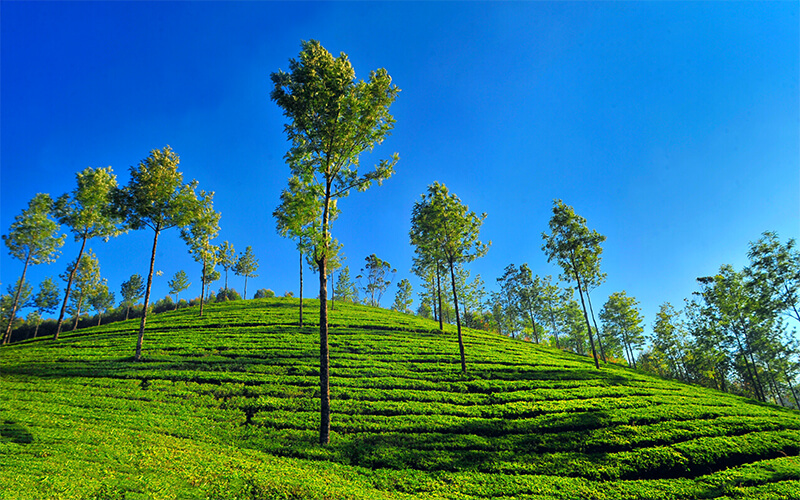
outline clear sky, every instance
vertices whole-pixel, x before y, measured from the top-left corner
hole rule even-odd
[[[270,76],[299,54],[301,40],[318,39],[331,53],[347,52],[360,79],[383,66],[402,90],[391,109],[397,121],[393,134],[375,152],[374,159],[400,153],[395,176],[365,193],[355,193],[340,203],[342,213],[334,228],[354,277],[372,252],[399,270],[382,303],[388,308],[401,278],[419,283],[410,273],[413,252],[408,235],[412,206],[430,183],[441,181],[475,211],[488,213],[481,239],[493,241],[488,255],[470,266],[492,290],[506,265],[527,263],[540,275],[561,273],[540,251],[553,200],[560,197],[606,237],[602,265],[609,278],[592,296],[597,310],[611,293],[624,289],[640,301],[648,326],[662,301],[678,305],[696,289],[695,277],[713,274],[722,264],[745,265],[747,245],[767,230],[777,231],[783,241],[800,236],[800,26],[798,2],[313,2],[1,2],[0,7],[0,230],[3,234],[36,192],[47,192],[56,197],[75,188],[75,173],[87,167],[112,166],[121,184],[128,183],[129,170],[153,150],[170,144],[178,154],[186,180],[197,179],[202,189],[215,191],[215,208],[222,213],[219,243],[228,239],[239,252],[251,244],[260,262],[259,277],[248,281],[248,296],[261,288],[298,293],[297,256],[294,243],[277,236],[272,214],[290,172],[282,159],[287,149],[282,112],[269,98]],[[109,241],[89,242],[114,293],[132,273],[147,274],[153,233],[139,230]],[[194,279],[185,297],[199,295],[199,268],[174,229],[159,240],[153,297],[166,296],[170,277],[183,268]],[[62,273],[79,249],[70,237],[58,262],[33,268],[28,274],[33,282]],[[18,278],[23,267],[3,250],[0,265],[3,290]],[[307,273],[306,294],[316,296],[314,277]],[[230,284],[242,292],[243,279],[231,276]]]

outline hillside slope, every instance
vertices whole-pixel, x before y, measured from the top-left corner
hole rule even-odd
[[[298,329],[296,299],[266,299],[211,305],[200,319],[196,308],[152,316],[145,335],[143,363],[132,362],[138,319],[68,334],[58,341],[40,340],[0,348],[0,499],[194,499],[525,498],[664,498],[800,498],[800,413],[713,391],[663,380],[630,369],[608,365],[597,371],[589,359],[482,332],[466,331],[467,375],[461,373],[454,331],[439,332],[434,322],[379,309],[337,303],[331,314],[332,442],[328,448],[316,446],[318,414],[318,331],[314,325]],[[311,301],[305,321],[314,323],[316,301]]]

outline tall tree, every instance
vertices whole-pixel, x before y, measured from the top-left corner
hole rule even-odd
[[[126,313],[125,320],[128,320],[130,308],[136,303],[136,301],[142,298],[144,294],[144,283],[142,277],[138,274],[133,274],[128,281],[123,282],[121,286],[121,294],[123,299],[122,304],[126,306]]]
[[[96,291],[101,282],[100,269],[100,264],[95,254],[90,249],[83,254],[78,262],[72,262],[68,267],[65,274],[60,277],[66,282],[72,275],[74,287],[70,295],[71,302],[70,308],[75,317],[72,330],[76,330],[81,313],[85,303]]]
[[[185,227],[191,223],[197,211],[196,181],[184,185],[182,173],[178,171],[179,156],[167,145],[164,149],[153,149],[149,156],[140,162],[138,167],[130,167],[130,181],[126,187],[117,191],[116,203],[130,228],[137,230],[147,228],[153,231],[154,235],[144,299],[144,304],[135,353],[135,361],[140,360],[154,270],[156,252],[159,235],[164,231],[176,227]]]
[[[358,294],[356,286],[350,276],[349,267],[346,265],[338,275],[334,289],[338,300],[346,302],[358,302]]]
[[[92,309],[96,311],[98,315],[98,321],[97,326],[101,326],[102,317],[103,313],[112,308],[115,301],[114,293],[110,292],[106,279],[101,279],[100,283],[95,288],[92,294],[88,298],[88,302]]]
[[[244,253],[240,255],[234,268],[234,271],[236,275],[245,277],[244,288],[244,292],[243,296],[246,300],[247,278],[259,277],[255,272],[259,269],[258,261],[253,252],[251,246],[247,246]]]
[[[751,294],[752,290],[746,286],[743,273],[735,271],[731,265],[723,265],[716,276],[697,278],[703,290],[699,293],[704,302],[703,312],[724,332],[726,343],[732,345],[738,356],[738,361],[743,368],[743,374],[748,382],[751,393],[759,400],[767,402],[760,374],[761,370],[756,355],[760,338],[771,325],[771,321],[774,317],[774,312],[759,303],[759,296]]]
[[[636,369],[636,358],[635,351],[641,349],[644,344],[644,336],[643,319],[637,306],[638,302],[635,298],[627,295],[625,291],[612,293],[600,312],[600,319],[603,326],[604,337],[608,338],[616,338],[623,347],[630,366]]]
[[[169,293],[175,295],[175,311],[178,307],[179,297],[180,292],[184,291],[189,288],[191,284],[185,271],[181,270],[176,272],[172,280],[168,281],[167,285],[169,286]]]
[[[462,372],[466,372],[466,363],[459,311],[455,272],[456,264],[470,262],[486,254],[491,243],[484,244],[478,240],[480,228],[486,217],[485,213],[479,216],[473,212],[454,194],[449,193],[445,185],[437,182],[429,186],[428,192],[413,206],[410,237],[417,254],[432,256],[432,262],[440,261],[448,264],[450,273],[458,336],[459,349],[461,358]]]
[[[40,283],[38,292],[34,298],[34,304],[39,317],[46,312],[51,313],[55,311],[55,309],[60,301],[60,293],[58,286],[52,278],[48,277]],[[40,324],[38,322],[34,334],[34,339],[38,335],[38,331]]]
[[[80,262],[88,239],[99,237],[107,241],[112,236],[121,234],[121,217],[113,202],[113,198],[117,188],[116,176],[112,172],[112,168],[87,168],[76,174],[77,186],[72,192],[59,197],[55,204],[54,211],[59,222],[67,226],[73,234],[76,242],[80,242],[80,248],[75,262]],[[62,328],[65,313],[73,282],[75,267],[67,280],[65,293],[54,337],[57,340]]]
[[[216,262],[222,266],[225,272],[225,280],[224,284],[226,291],[228,288],[228,271],[236,264],[236,253],[233,245],[226,240],[218,248],[216,259]]]
[[[23,262],[23,270],[15,296],[11,306],[8,323],[3,340],[3,345],[9,342],[16,312],[19,306],[19,296],[25,281],[26,273],[29,265],[48,264],[55,261],[59,254],[59,249],[64,243],[66,235],[58,235],[59,225],[49,217],[53,206],[52,198],[48,195],[39,193],[29,203],[28,208],[15,217],[15,221],[10,226],[9,234],[1,236],[11,256]]]
[[[204,296],[206,282],[204,278],[209,270],[218,262],[222,264],[226,271],[225,290],[227,296],[227,269],[235,264],[235,255],[232,259],[229,254],[234,248],[226,242],[219,249],[210,242],[217,236],[219,230],[219,222],[221,215],[213,209],[213,192],[208,193],[201,190],[195,207],[196,211],[189,225],[181,229],[181,237],[189,247],[189,253],[193,255],[194,259],[202,265],[201,276],[201,298]],[[202,317],[205,302],[201,299],[199,313]],[[176,296],[176,310],[177,308],[177,294]]]
[[[769,231],[764,233],[758,241],[751,243],[748,253],[751,263],[745,271],[749,278],[748,286],[760,295],[759,300],[764,306],[772,308],[777,311],[786,313],[800,323],[800,252],[794,239],[789,239],[785,244],[781,243],[777,233]]]
[[[411,283],[406,279],[402,279],[398,284],[398,290],[395,296],[395,300],[392,309],[401,312],[408,314],[411,314],[411,304],[413,303]]]
[[[329,443],[330,421],[329,357],[327,309],[327,263],[332,254],[331,222],[335,220],[339,212],[337,201],[348,195],[353,188],[363,191],[391,176],[398,158],[396,154],[389,160],[382,160],[373,170],[359,175],[359,158],[362,153],[381,143],[393,127],[394,119],[388,110],[400,90],[391,83],[390,75],[383,69],[371,72],[369,81],[356,81],[353,67],[344,52],[336,59],[316,41],[303,42],[298,60],[290,60],[290,73],[279,71],[270,75],[274,86],[270,96],[283,110],[289,122],[284,128],[292,145],[285,157],[291,171],[288,192],[303,209],[299,212],[288,211],[290,218],[299,213],[314,213],[313,219],[301,219],[311,252],[319,270],[320,288],[320,443],[325,445]],[[282,204],[276,212],[284,212]]]
[[[391,279],[386,279],[391,273],[392,279],[398,270],[392,268],[388,262],[378,258],[374,253],[364,259],[366,263],[360,274],[355,278],[359,280],[365,280],[361,287],[365,294],[365,302],[374,307],[380,306],[380,299],[385,291],[391,283]]]
[[[660,307],[652,327],[652,334],[650,338],[652,347],[652,353],[658,365],[666,368],[658,375],[667,376],[679,379],[685,382],[689,382],[685,365],[685,329],[680,319],[680,314],[669,302],[665,302]]]
[[[589,318],[588,310],[584,299],[587,283],[593,281],[599,272],[600,255],[602,251],[601,243],[605,241],[605,237],[594,230],[590,231],[586,226],[586,219],[576,214],[571,206],[566,205],[560,200],[554,200],[553,209],[553,215],[549,222],[551,234],[541,233],[545,243],[542,248],[547,256],[549,262],[555,260],[564,272],[561,277],[566,281],[575,281],[578,289],[596,369],[600,368]]]

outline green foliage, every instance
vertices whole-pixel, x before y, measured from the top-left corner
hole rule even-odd
[[[178,170],[179,156],[168,146],[161,150],[153,149],[149,156],[140,162],[138,167],[131,167],[129,185],[115,193],[115,204],[129,227],[135,230],[149,228],[154,231],[154,238],[150,261],[150,269],[145,290],[143,314],[141,320],[135,354],[135,359],[140,359],[154,269],[157,242],[159,234],[164,230],[174,227],[185,228],[194,222],[205,207],[204,201],[209,200],[203,191],[199,202],[195,190],[198,182],[183,184],[183,174]]]
[[[39,290],[34,299],[34,305],[38,313],[41,314],[46,312],[50,313],[54,312],[59,302],[59,298],[60,292],[58,286],[55,282],[52,277],[48,277],[39,284]]]
[[[635,352],[641,350],[645,340],[644,335],[643,318],[638,307],[638,301],[627,295],[625,291],[611,293],[600,314],[600,318],[603,328],[603,335],[607,342],[612,339],[623,346],[629,364],[636,368]]]
[[[411,283],[406,279],[402,279],[398,284],[398,290],[395,296],[395,300],[392,309],[396,311],[408,314],[411,314],[411,305],[413,302]]]
[[[24,262],[22,274],[18,282],[22,286],[25,282],[25,275],[29,265],[48,264],[54,262],[59,254],[59,249],[64,243],[66,235],[58,235],[59,225],[49,218],[53,205],[52,198],[47,194],[38,193],[29,203],[28,208],[15,217],[8,234],[1,236],[11,256]],[[3,337],[3,345],[9,342],[16,312],[20,306],[19,301],[19,293],[22,288],[17,288],[7,317],[4,313],[3,318],[10,318],[6,323],[5,333]]]
[[[270,289],[263,289],[264,288],[257,290],[257,291],[254,297],[255,299],[268,298],[273,298],[276,296],[274,291]]]
[[[337,300],[345,302],[358,302],[358,292],[356,286],[350,276],[349,266],[345,266],[338,275],[334,289],[335,295]]]
[[[361,269],[361,273],[355,278],[360,281],[365,280],[361,287],[365,295],[365,303],[371,306],[376,307],[380,306],[380,299],[385,291],[391,283],[391,279],[386,278],[391,273],[392,279],[398,270],[392,268],[388,262],[383,260],[373,254],[365,258],[365,268]]]
[[[242,298],[238,292],[234,289],[230,288],[223,288],[225,287],[219,289],[215,299],[216,302],[223,302],[237,300],[241,300]],[[253,298],[259,298],[258,296]]]
[[[258,270],[258,261],[253,252],[251,246],[247,246],[244,253],[240,255],[233,269],[236,275],[245,277],[244,288],[244,296],[246,299],[247,279],[250,277],[258,277],[258,274],[254,273]]]
[[[184,291],[189,288],[191,284],[188,279],[188,276],[185,271],[181,270],[176,272],[172,280],[168,281],[167,284],[169,286],[170,294],[174,294],[176,303],[178,302],[180,292]]]

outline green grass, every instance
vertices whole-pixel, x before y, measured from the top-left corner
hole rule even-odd
[[[329,447],[317,446],[318,400],[318,329],[313,325],[298,329],[295,299],[266,299],[209,305],[200,319],[196,308],[152,316],[145,337],[143,362],[133,362],[138,319],[80,331],[56,341],[40,340],[3,347],[0,351],[0,499],[366,499],[401,498],[460,499],[478,498],[563,499],[800,498],[800,413],[610,365],[596,371],[590,359],[483,332],[465,331],[468,374],[461,374],[455,331],[438,332],[436,323],[384,310],[338,303],[331,313],[332,435]],[[315,322],[315,301],[308,301],[306,323]]]

